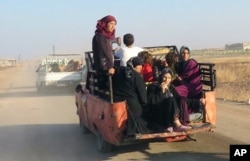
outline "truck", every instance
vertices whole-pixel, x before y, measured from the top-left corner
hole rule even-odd
[[[49,55],[44,58],[39,66],[36,71],[37,73],[36,87],[38,92],[43,92],[54,87],[56,88],[73,87],[81,82],[86,77],[87,71],[86,67],[84,64],[84,60],[83,55],[79,54],[52,54],[54,55]]]
[[[199,113],[201,117],[191,120],[190,124],[193,128],[189,130],[178,132],[180,131],[161,131],[146,133],[137,133],[129,138],[123,133],[126,130],[128,117],[131,113],[127,104],[126,105],[126,100],[119,102],[113,102],[112,83],[112,79],[110,75],[109,80],[109,90],[98,89],[96,75],[94,68],[93,51],[85,52],[85,56],[88,76],[86,81],[90,84],[88,89],[83,89],[83,92],[76,93],[76,99],[79,121],[80,126],[85,134],[90,133],[90,132],[96,135],[97,144],[97,149],[101,152],[110,152],[114,147],[141,142],[149,142],[153,140],[168,142],[196,140],[195,135],[196,133],[205,132],[214,132],[216,128],[216,95],[215,91],[216,83],[216,75],[215,64],[202,62],[198,63],[201,73],[203,88],[203,102],[200,113]],[[176,46],[158,46],[156,47],[147,47],[143,48],[151,52],[154,59],[165,59],[165,57],[170,51],[175,53],[176,55],[180,55]]]

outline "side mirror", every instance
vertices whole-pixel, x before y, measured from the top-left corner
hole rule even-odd
[[[40,64],[36,70],[37,74],[38,73],[40,69]]]

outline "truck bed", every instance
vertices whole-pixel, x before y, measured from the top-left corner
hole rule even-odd
[[[103,100],[91,94],[85,89],[84,94],[76,94],[76,100],[79,106],[79,112],[80,124],[97,135],[100,131],[102,138],[111,144],[116,145],[121,145],[133,143],[139,140],[158,139],[160,138],[166,141],[175,141],[181,138],[185,139],[189,135],[201,132],[210,131],[215,130],[216,118],[215,91],[210,91],[205,93],[206,104],[204,110],[205,116],[203,120],[196,124],[195,128],[187,131],[179,132],[153,132],[146,134],[136,134],[132,137],[126,138],[123,133],[126,128],[127,116],[128,115],[127,110],[126,103],[124,100],[123,102],[111,103]]]

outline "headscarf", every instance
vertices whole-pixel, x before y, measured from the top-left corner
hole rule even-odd
[[[173,72],[171,68],[168,67],[163,69],[161,75],[163,79],[164,75],[168,73],[173,77]]]
[[[142,65],[143,63],[142,59],[138,56],[134,57],[132,57],[126,62],[127,66],[127,67],[131,67],[134,68],[138,65]]]
[[[190,49],[186,46],[182,46],[180,49],[180,54],[181,54],[185,51],[183,50],[188,50],[188,51],[190,55]]]
[[[112,32],[108,32],[106,29],[107,24],[112,21],[115,21],[117,23],[116,19],[114,19],[116,18],[110,15],[108,15],[97,21],[96,29],[95,33],[101,33],[105,35],[105,37],[109,38],[107,39],[111,39],[111,40],[115,38],[115,30]]]

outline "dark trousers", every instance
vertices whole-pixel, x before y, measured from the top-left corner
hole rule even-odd
[[[132,135],[136,133],[149,133],[149,129],[147,127],[147,123],[142,117],[142,106],[137,99],[127,99],[128,111],[128,118],[127,127],[126,131],[127,135]]]

